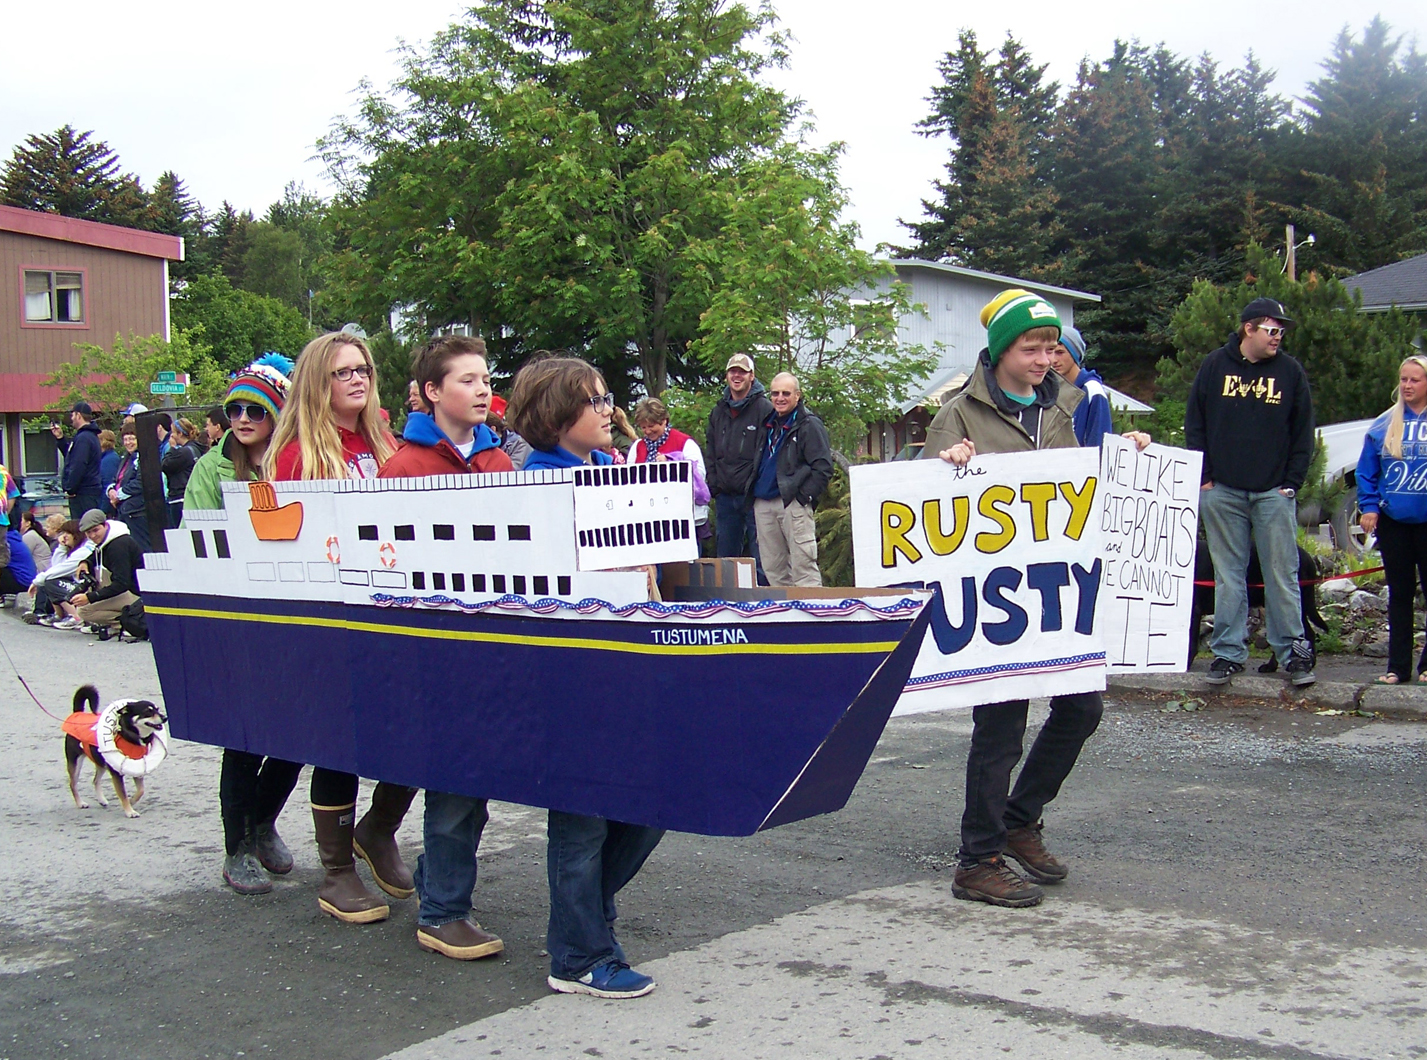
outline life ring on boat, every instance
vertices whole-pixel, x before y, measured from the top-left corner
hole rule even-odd
[[[388,569],[393,568],[396,564],[396,551],[393,544],[389,542],[384,542],[379,549],[379,559],[382,566]]]
[[[326,557],[329,562],[333,564],[340,564],[340,549],[338,537],[333,535],[326,538]]]
[[[147,745],[135,743],[123,737],[119,730],[118,713],[133,700],[119,700],[108,705],[99,714],[94,729],[97,750],[109,767],[126,777],[143,777],[153,772],[165,759],[168,753],[166,729],[156,730]]]

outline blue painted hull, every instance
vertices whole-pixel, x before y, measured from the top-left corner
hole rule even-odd
[[[741,835],[842,808],[856,784],[914,663],[930,612],[924,607],[915,619],[725,624],[563,619],[146,592],[150,631],[172,732],[179,738],[314,764],[394,782],[701,834]]]

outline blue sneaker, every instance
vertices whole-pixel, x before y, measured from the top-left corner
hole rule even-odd
[[[646,995],[653,991],[656,985],[653,979],[634,970],[627,964],[612,957],[598,964],[578,979],[564,979],[551,975],[547,977],[547,984],[556,992],[575,994],[586,994],[598,997],[614,999],[634,998]]]

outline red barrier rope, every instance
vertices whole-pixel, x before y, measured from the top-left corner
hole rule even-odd
[[[1318,578],[1299,581],[1300,586],[1321,584],[1328,581],[1357,577],[1382,571],[1386,568],[1380,566]],[[1203,587],[1212,587],[1217,583],[1212,580],[1196,580],[1192,584]],[[1264,584],[1258,583],[1247,585],[1248,588],[1264,588]]]

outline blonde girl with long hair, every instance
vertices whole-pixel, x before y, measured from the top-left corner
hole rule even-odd
[[[381,418],[374,362],[363,338],[340,331],[316,338],[301,352],[292,376],[291,389],[271,447],[275,454],[272,476],[274,481],[358,478],[376,478],[382,465],[393,455],[396,447]],[[394,837],[417,790],[381,782],[376,785],[368,814],[354,824],[359,781],[355,775],[315,766],[311,783],[311,801],[320,858],[326,873],[318,894],[320,910],[347,923],[367,923],[385,919],[390,914],[386,900],[368,890],[354,869],[356,856],[366,860],[379,887],[395,898],[411,897],[415,882],[399,851]]]
[[[1395,404],[1376,419],[1366,435],[1356,474],[1358,502],[1363,530],[1376,534],[1389,589],[1389,669],[1376,682],[1392,685],[1412,681],[1413,601],[1419,582],[1427,592],[1427,356],[1411,355],[1400,364]],[[1416,665],[1415,678],[1419,683],[1427,679],[1427,646]]]

